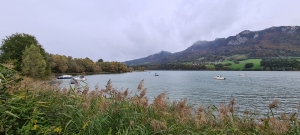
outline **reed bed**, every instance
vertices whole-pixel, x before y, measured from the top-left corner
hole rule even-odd
[[[227,104],[220,104],[218,107],[213,105],[209,106],[195,106],[189,105],[185,99],[178,101],[169,102],[166,93],[162,93],[157,96],[152,103],[149,103],[146,93],[147,89],[143,87],[144,80],[138,85],[136,95],[130,96],[128,89],[119,91],[113,88],[111,79],[107,83],[106,88],[100,90],[97,86],[91,90],[89,87],[61,88],[57,85],[51,85],[45,81],[36,81],[26,78],[12,87],[7,88],[8,97],[1,102],[0,127],[0,133],[11,134],[41,134],[50,135],[54,134],[77,135],[93,134],[104,135],[123,135],[162,134],[166,135],[193,134],[213,135],[218,134],[246,135],[251,134],[300,134],[299,127],[298,114],[294,113],[290,115],[283,115],[276,117],[272,114],[272,109],[278,107],[278,101],[272,102],[269,106],[269,113],[262,116],[248,111],[241,115],[237,115],[235,108],[235,101],[233,97]]]

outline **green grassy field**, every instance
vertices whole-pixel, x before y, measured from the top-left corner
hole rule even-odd
[[[204,65],[208,68],[206,69],[214,69],[214,65]]]
[[[254,69],[260,69],[264,67],[260,66],[260,61],[263,59],[249,59],[241,61],[238,62],[240,63],[236,64],[232,61],[226,60],[222,62],[223,65],[229,63],[233,64],[229,66],[229,68],[234,69],[244,69],[244,65],[247,63],[252,63],[255,65],[251,68]]]

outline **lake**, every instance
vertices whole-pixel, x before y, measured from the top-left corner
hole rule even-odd
[[[111,79],[114,88],[123,91],[128,87],[131,94],[135,94],[138,85],[141,80],[144,79],[144,87],[147,88],[147,96],[151,102],[153,99],[161,93],[166,92],[170,101],[177,100],[187,99],[189,104],[198,105],[214,105],[219,106],[220,103],[228,103],[230,98],[234,97],[240,112],[247,110],[262,113],[266,113],[268,106],[273,100],[278,99],[280,107],[274,110],[277,114],[285,112],[289,113],[298,111],[297,107],[299,106],[300,92],[299,88],[300,86],[300,72],[294,71],[146,71],[144,72],[135,72],[120,74],[108,74],[90,75],[86,76],[87,80],[91,91],[96,84],[101,88],[105,88],[107,81]],[[226,80],[215,80],[214,77],[218,75],[225,76]],[[246,74],[246,76],[239,76],[239,74]],[[155,76],[156,72],[159,76]]]

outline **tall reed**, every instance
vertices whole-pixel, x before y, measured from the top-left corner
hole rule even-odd
[[[252,112],[246,111],[243,115],[238,115],[235,110],[235,101],[233,97],[227,104],[222,104],[218,107],[213,105],[207,106],[192,106],[188,104],[186,99],[170,102],[167,97],[167,93],[162,93],[157,96],[152,103],[149,103],[146,94],[147,90],[144,86],[144,80],[142,80],[138,86],[138,91],[134,96],[129,96],[128,89],[120,91],[113,88],[111,79],[107,83],[106,88],[100,89],[96,86],[93,90],[88,87],[80,87],[65,89],[60,88],[58,85],[51,85],[47,82],[43,81],[36,81],[26,77],[24,80],[9,89],[9,96],[5,102],[1,102],[0,127],[0,132],[8,134],[92,134],[103,134],[107,135],[126,134],[219,134],[299,134],[299,127],[298,114],[294,113],[290,115],[283,115],[276,117],[272,114],[267,114],[262,118]],[[278,105],[270,105],[270,112]]]

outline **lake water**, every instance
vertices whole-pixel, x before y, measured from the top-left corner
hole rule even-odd
[[[277,113],[284,113],[297,112],[298,110],[300,95],[300,72],[292,71],[291,72],[287,71],[146,71],[144,72],[136,72],[120,74],[110,74],[90,75],[86,76],[87,80],[91,91],[96,84],[100,88],[104,88],[107,82],[110,78],[114,87],[115,88],[122,91],[128,88],[133,95],[137,90],[137,87],[140,81],[144,78],[144,87],[147,88],[147,96],[151,102],[155,97],[161,93],[166,92],[170,101],[177,100],[188,99],[189,104],[198,105],[214,105],[219,106],[220,103],[227,103],[232,96],[235,98],[237,105],[240,111],[248,110],[260,113],[266,113],[268,106],[273,100],[278,99],[280,107],[274,110]],[[215,80],[214,77],[220,74],[226,78],[226,80]],[[239,74],[246,74],[246,76],[239,76]],[[155,76],[156,72],[160,76]]]

